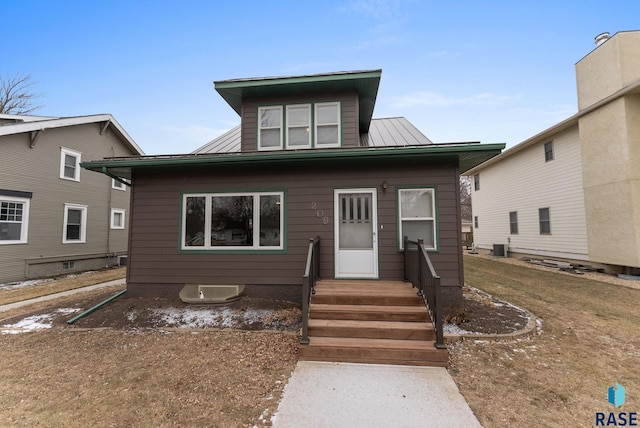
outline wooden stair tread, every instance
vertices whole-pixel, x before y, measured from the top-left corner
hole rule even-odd
[[[312,312],[314,309],[321,310],[331,310],[337,312],[384,312],[407,313],[427,313],[424,305],[384,305],[386,306],[378,305],[342,305],[319,303],[311,303],[310,308]]]
[[[333,327],[362,328],[393,329],[420,330],[433,330],[433,326],[429,323],[423,322],[393,321],[374,321],[330,319],[309,319],[309,327],[325,327],[329,326]]]
[[[305,346],[310,348],[319,347],[328,348],[326,347],[349,348],[374,349],[420,350],[432,351],[431,350],[440,351],[434,345],[434,341],[416,341],[397,339],[379,339],[357,338],[323,337],[312,337],[310,344]]]

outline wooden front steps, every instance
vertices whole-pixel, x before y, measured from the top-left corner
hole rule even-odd
[[[434,348],[435,333],[422,299],[410,284],[399,281],[339,280],[321,280],[316,285],[316,293],[312,298],[310,309],[309,332],[310,344],[300,346],[300,360],[343,362],[432,366],[447,366],[448,351]]]

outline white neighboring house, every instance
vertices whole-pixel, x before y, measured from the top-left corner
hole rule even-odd
[[[505,251],[510,255],[561,259],[593,265],[615,273],[640,273],[640,30],[599,36],[594,50],[576,64],[579,112],[569,118],[509,149],[466,173],[472,180],[474,244],[478,252]]]

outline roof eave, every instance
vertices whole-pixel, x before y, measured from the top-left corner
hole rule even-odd
[[[360,127],[361,132],[366,132],[372,117],[382,70],[374,70],[339,72],[298,76],[238,79],[219,81],[214,82],[215,89],[230,106],[240,115],[243,98],[254,96],[276,96],[285,94],[296,95],[318,92],[324,90],[347,91],[352,90],[358,92]]]
[[[372,159],[397,160],[418,158],[426,161],[442,159],[457,159],[460,171],[465,171],[500,153],[505,144],[482,145],[478,144],[452,144],[441,146],[437,145],[373,148],[342,149],[317,151],[269,152],[237,153],[232,154],[161,156],[134,158],[115,158],[98,161],[83,162],[81,166],[86,169],[98,172],[116,175],[122,178],[131,178],[131,170],[139,168],[171,168],[204,165],[231,165],[235,164],[254,165],[266,165],[271,164],[280,166],[284,163],[309,161],[322,162],[331,162],[337,160],[357,159],[361,160]]]

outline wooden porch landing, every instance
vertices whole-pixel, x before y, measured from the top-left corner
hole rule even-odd
[[[435,348],[435,332],[421,297],[416,295],[417,290],[408,283],[400,281],[350,280],[321,280],[316,283],[316,293],[312,298],[310,309],[309,332],[310,344],[300,346],[300,359],[310,361],[345,362],[446,367],[448,358],[448,351]]]

